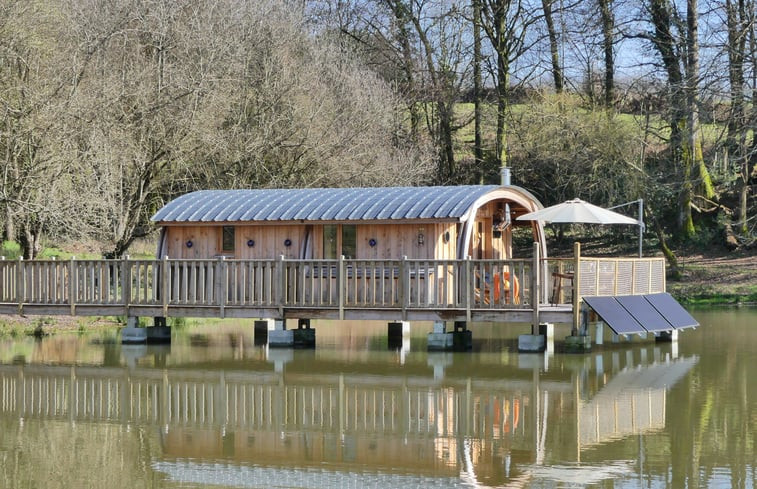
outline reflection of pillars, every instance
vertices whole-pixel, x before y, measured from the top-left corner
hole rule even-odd
[[[580,377],[578,374],[574,374],[573,380],[574,386],[574,398],[576,421],[576,462],[579,463],[581,462],[581,431],[580,408]]]
[[[283,375],[279,377],[279,382],[274,392],[275,397],[274,404],[275,408],[273,411],[272,424],[278,431],[283,432],[284,428],[287,407],[286,394],[286,387],[283,380]]]
[[[225,427],[228,422],[228,396],[226,395],[226,391],[225,372],[221,370],[220,374],[218,394],[215,396],[218,400],[217,405],[219,408],[218,410],[214,410],[214,414],[218,412],[219,420],[224,427]]]
[[[620,360],[619,353],[617,352],[613,352],[612,355],[612,370],[614,374],[620,370]]]
[[[471,436],[471,427],[473,407],[472,384],[472,379],[469,377],[466,382],[465,403],[464,415],[465,417],[465,432],[466,436]]]
[[[71,366],[70,370],[69,383],[69,396],[68,403],[69,417],[69,421],[73,424],[75,420],[74,413],[74,395],[76,378],[76,374],[75,367]]]
[[[403,433],[407,437],[409,429],[411,412],[409,394],[407,383],[407,379],[403,378],[402,390],[401,392],[400,407],[398,411],[400,414],[400,433]]]
[[[18,386],[16,394],[16,412],[23,418],[25,414],[25,397],[26,393],[24,373],[23,367],[19,367],[18,372],[18,379],[17,384]]]
[[[170,383],[169,385],[167,370],[164,369],[163,372],[162,383],[160,395],[160,401],[161,411],[158,419],[160,424],[165,427],[166,431],[170,421],[169,410],[169,395]]]
[[[283,373],[285,365],[289,362],[293,360],[294,353],[292,349],[284,349],[266,347],[266,361],[274,363],[274,371],[277,373]]]
[[[339,428],[340,436],[343,436],[345,429],[345,396],[344,375],[340,373],[339,378],[338,396],[339,400]]]
[[[530,430],[534,436],[535,458],[535,463],[540,466],[544,460],[544,454],[542,451],[540,444],[540,432],[541,408],[539,370],[537,367],[532,370],[532,388],[531,395],[533,402],[533,416],[529,417],[533,425]]]
[[[603,357],[601,354],[597,355],[596,354],[595,360],[596,374],[597,378],[598,378],[602,377],[604,373],[603,364]]]
[[[446,353],[440,352],[435,353],[429,353],[427,359],[427,365],[432,366],[434,370],[434,379],[439,380],[444,378],[444,372],[446,367],[452,364],[452,356]]]

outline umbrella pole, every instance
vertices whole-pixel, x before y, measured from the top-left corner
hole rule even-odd
[[[642,258],[643,234],[645,227],[643,219],[644,214],[643,213],[643,199],[638,199],[639,209],[638,219],[639,225],[639,240],[638,244],[639,254],[639,258]]]

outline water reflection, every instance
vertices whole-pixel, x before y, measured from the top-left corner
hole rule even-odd
[[[55,432],[61,443],[89,434],[109,447],[106,451],[130,453],[134,460],[115,468],[102,459],[103,470],[122,474],[128,468],[154,487],[210,483],[232,487],[326,487],[340,484],[382,487],[435,485],[444,487],[525,486],[552,480],[588,484],[635,475],[644,456],[639,440],[667,429],[670,390],[697,365],[697,354],[677,355],[670,345],[641,344],[588,355],[546,357],[508,352],[506,345],[473,354],[429,353],[406,347],[387,352],[373,336],[336,334],[314,351],[272,350],[255,346],[245,334],[234,331],[220,335],[187,335],[166,346],[77,343],[70,338],[44,341],[23,350],[0,354],[5,361],[0,367],[0,418],[4,435],[0,454],[21,451],[54,458],[43,434]],[[5,481],[36,477],[32,464],[5,465]],[[620,443],[622,448],[598,457],[599,452]]]

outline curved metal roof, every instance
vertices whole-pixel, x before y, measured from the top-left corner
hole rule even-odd
[[[295,220],[320,221],[398,220],[417,219],[458,219],[463,217],[477,199],[501,187],[494,185],[470,186],[402,187],[287,189],[218,190],[204,190],[186,194],[168,203],[151,218],[154,222],[228,222],[251,221],[288,221]]]

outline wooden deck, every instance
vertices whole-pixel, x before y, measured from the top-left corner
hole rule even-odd
[[[663,258],[589,258],[580,256],[574,259],[466,260],[289,260],[231,260],[222,258],[203,260],[130,260],[0,260],[0,314],[168,317],[272,318],[480,321],[539,323],[570,323],[581,296],[644,294],[665,291],[665,267]]]

